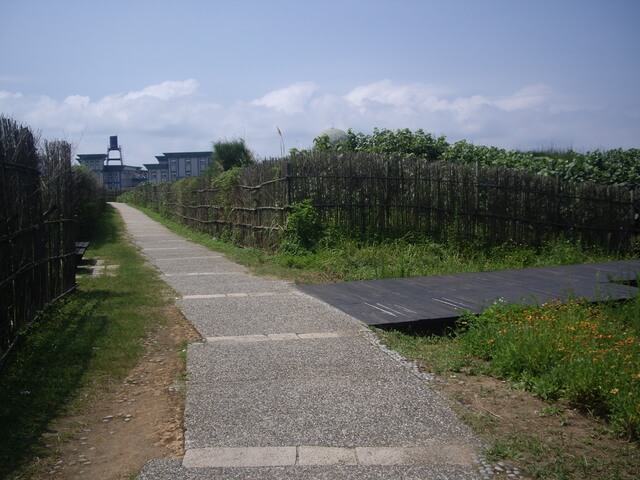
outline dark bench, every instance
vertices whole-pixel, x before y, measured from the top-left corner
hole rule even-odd
[[[76,264],[77,266],[80,262],[89,245],[89,242],[75,242],[75,252]]]

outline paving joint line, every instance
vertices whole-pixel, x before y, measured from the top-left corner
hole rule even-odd
[[[341,338],[362,336],[365,330],[355,330],[322,332],[300,333],[291,332],[289,333],[265,334],[250,335],[228,336],[220,336],[206,337],[206,343],[250,343],[276,341],[305,340],[311,340]]]
[[[289,291],[279,291],[275,292],[269,292],[247,293],[241,292],[235,293],[205,294],[185,295],[181,297],[183,300],[206,299],[233,298],[260,297],[290,295],[296,293]]]
[[[180,261],[189,260],[210,259],[216,259],[223,258],[223,256],[221,255],[209,255],[205,256],[183,257],[175,257],[167,258],[155,259],[153,260],[160,261]]]
[[[160,276],[166,277],[189,276],[205,276],[228,275],[243,275],[245,272],[239,272],[193,272],[175,273],[163,274]]]
[[[375,446],[346,447],[324,446],[288,446],[266,447],[210,447],[187,449],[181,465],[186,468],[234,468],[267,467],[320,466],[387,466],[416,465],[429,466],[443,464],[473,466],[473,449],[469,445],[459,444],[440,445],[435,443],[430,445],[405,447]]]

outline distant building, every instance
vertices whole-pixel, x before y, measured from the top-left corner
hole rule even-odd
[[[105,165],[103,172],[103,182],[108,190],[127,190],[133,188],[141,183],[145,182],[146,178],[141,167],[122,165]]]
[[[86,167],[102,179],[102,173],[104,168],[104,164],[107,158],[107,154],[77,154],[77,161],[82,165]]]
[[[109,146],[106,154],[78,154],[76,159],[80,164],[85,166],[93,172],[101,181],[108,190],[128,190],[147,180],[146,174],[141,167],[124,165],[122,155],[122,148],[118,145],[117,136],[111,136]],[[110,156],[112,152],[117,152],[118,156],[114,157]]]
[[[155,184],[176,181],[183,178],[194,177],[201,175],[212,162],[212,151],[202,151],[198,152],[184,152],[166,153],[156,157],[158,163],[154,164],[144,164],[148,172],[148,181]]]
[[[106,154],[77,154],[77,161],[91,170],[99,179],[108,190],[128,190],[146,181],[146,174],[141,167],[118,164],[112,165],[108,163]]]
[[[124,165],[122,154],[122,148],[118,143],[117,136],[111,136],[109,145],[106,154],[77,154],[77,161],[91,170],[101,181],[108,190],[127,190],[147,181],[155,184],[175,181],[183,178],[200,176],[212,162],[212,151],[166,153],[156,157],[158,163],[150,164],[144,164],[146,171],[141,167]]]

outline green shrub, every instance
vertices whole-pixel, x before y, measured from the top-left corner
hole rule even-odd
[[[284,240],[281,245],[281,252],[297,253],[299,250],[305,251],[314,251],[324,233],[324,229],[317,211],[313,206],[311,200],[306,200],[296,203],[292,207],[291,213],[288,216],[286,225],[283,234]]]
[[[96,221],[104,211],[106,206],[105,195],[105,189],[96,176],[85,166],[78,165],[73,167],[73,175],[75,183],[74,200],[74,208],[76,217],[78,224],[78,237],[84,239],[89,238],[95,226]]]
[[[215,142],[213,145],[213,163],[221,165],[225,171],[237,167],[244,167],[254,163],[253,155],[242,139],[227,141],[229,140]]]

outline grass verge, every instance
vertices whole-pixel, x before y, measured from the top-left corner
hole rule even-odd
[[[193,230],[176,221],[167,218],[149,209],[133,205],[138,209],[176,233],[208,248],[224,253],[235,262],[245,265],[257,274],[278,277],[301,283],[313,283],[407,277],[442,274],[524,268],[529,267],[574,264],[618,260],[619,256],[594,249],[585,251],[579,244],[559,240],[549,243],[539,249],[514,245],[506,245],[487,249],[476,245],[444,245],[426,240],[397,239],[371,243],[362,242],[341,238],[333,238],[329,235],[322,239],[315,250],[301,249],[283,249],[278,252],[270,253],[254,248],[243,248],[212,238],[209,234]]]
[[[0,478],[15,478],[22,467],[43,453],[42,435],[52,420],[61,415],[87,404],[94,395],[124,378],[137,361],[144,350],[142,340],[149,331],[163,322],[162,308],[169,300],[167,288],[151,267],[147,266],[134,247],[123,238],[123,222],[113,208],[109,207],[99,220],[87,256],[104,260],[106,265],[119,265],[116,275],[80,278],[78,291],[46,309],[38,321],[31,324],[23,333],[24,339],[21,347],[0,378],[0,465]]]

